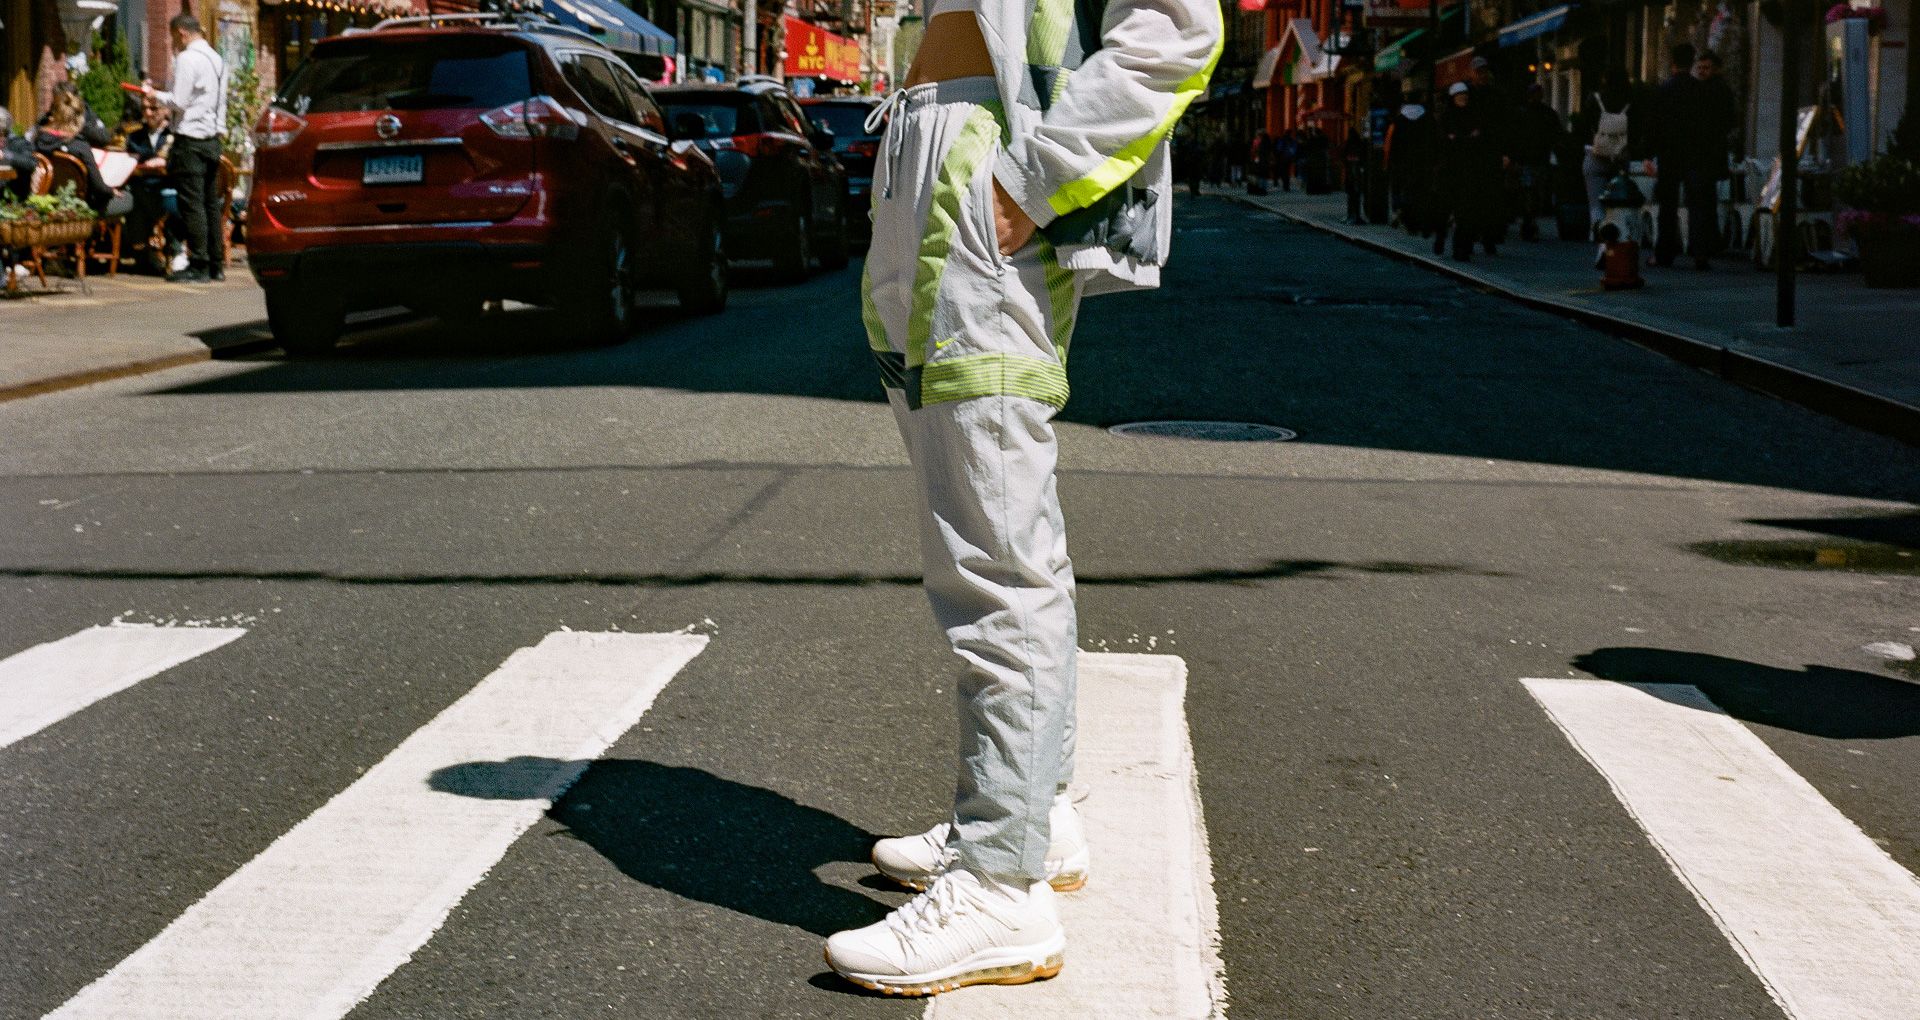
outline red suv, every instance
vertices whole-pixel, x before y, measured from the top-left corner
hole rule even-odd
[[[724,204],[712,160],[694,144],[669,141],[662,113],[642,81],[599,41],[534,16],[467,16],[396,19],[368,32],[322,40],[287,81],[257,126],[255,172],[248,213],[249,264],[266,295],[272,332],[291,353],[315,353],[334,346],[348,310],[402,304],[459,322],[477,315],[484,301],[501,298],[554,306],[585,341],[613,341],[629,333],[639,292],[675,289],[684,308],[705,314],[723,309],[727,295]]]

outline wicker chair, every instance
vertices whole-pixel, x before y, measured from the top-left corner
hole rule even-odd
[[[53,189],[53,166],[46,156],[35,152],[34,157],[35,168],[29,179],[29,193],[35,195],[49,195]],[[44,246],[34,246],[27,249],[27,257],[24,263],[31,266],[44,291],[48,286],[44,266]]]
[[[80,247],[81,274],[84,278],[84,265],[88,259],[102,256],[103,249],[108,260],[108,276],[116,276],[119,265],[124,216],[107,217],[103,216],[97,220],[92,237]],[[84,196],[88,193],[89,174],[87,168],[80,158],[63,151],[55,151],[51,156],[53,171],[53,188],[57,190],[69,182],[75,183],[77,193]]]

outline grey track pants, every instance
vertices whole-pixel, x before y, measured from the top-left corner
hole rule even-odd
[[[936,622],[965,668],[957,692],[959,771],[953,808],[954,842],[959,867],[1007,881],[1044,880],[1050,805],[1072,776],[1077,642],[1073,576],[1055,481],[1057,450],[1051,419],[1067,398],[1065,355],[1082,290],[1077,275],[1060,268],[1042,237],[1010,256],[999,254],[991,215],[991,167],[1004,125],[992,80],[977,77],[913,87],[897,98],[874,174],[874,236],[862,288],[866,330],[916,477],[925,587]]]

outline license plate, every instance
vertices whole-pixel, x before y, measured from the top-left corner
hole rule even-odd
[[[363,170],[363,184],[376,184],[418,183],[423,180],[424,158],[420,153],[370,156],[365,159]]]

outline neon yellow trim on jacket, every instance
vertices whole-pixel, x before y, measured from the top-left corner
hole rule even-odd
[[[1150,132],[1119,150],[1085,176],[1065,184],[1049,198],[1048,204],[1058,216],[1096,202],[1135,175],[1145,163],[1147,157],[1171,129],[1194,99],[1204,92],[1223,51],[1225,32],[1217,34],[1214,47],[1204,67],[1175,87],[1173,104],[1166,117]]]

